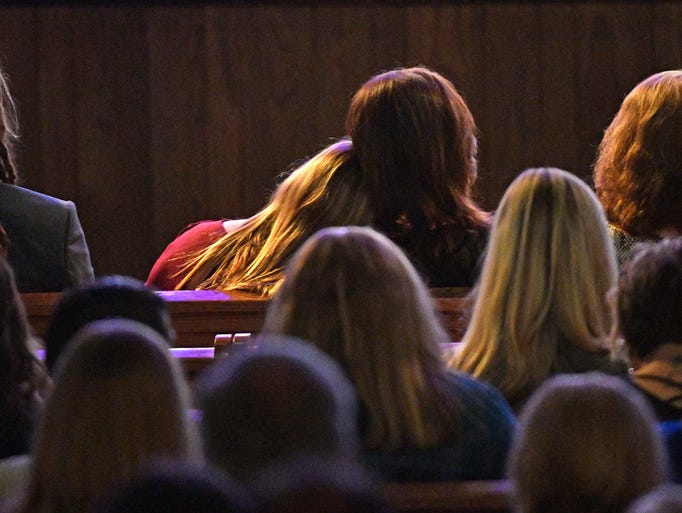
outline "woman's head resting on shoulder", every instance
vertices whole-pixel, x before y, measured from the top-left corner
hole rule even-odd
[[[478,227],[487,225],[488,217],[469,197],[477,175],[477,129],[472,115],[465,101],[450,81],[441,75],[424,67],[396,69],[376,75],[361,86],[352,99],[346,120],[346,130],[353,142],[368,183],[371,199],[377,215],[377,225],[383,230],[395,229],[396,221],[407,222],[415,228],[432,228],[441,224],[459,224]]]
[[[665,232],[682,233],[682,69],[673,69],[654,74],[640,82],[624,99],[618,112],[605,132],[600,145],[594,169],[594,179],[597,193],[603,205],[609,221],[619,229],[633,236],[656,240]]]
[[[189,272],[178,288],[190,288],[243,290],[269,296],[275,292],[283,276],[283,269],[288,259],[308,237],[320,229],[328,226],[369,225],[373,220],[364,186],[364,182],[350,140],[340,140],[326,148],[293,170],[279,185],[264,208],[245,222],[241,227],[223,236],[191,260],[188,265]]]

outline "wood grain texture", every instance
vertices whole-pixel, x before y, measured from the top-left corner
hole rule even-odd
[[[466,98],[480,128],[479,196],[485,206],[493,210],[509,182],[525,167],[544,165],[560,166],[588,180],[598,141],[626,93],[641,79],[658,70],[682,67],[681,2],[328,2],[227,2],[99,4],[0,5],[0,57],[18,101],[23,126],[20,165],[27,187],[76,201],[98,274],[121,273],[143,278],[166,244],[187,224],[200,219],[251,215],[263,205],[282,171],[344,133],[345,112],[354,90],[374,73],[397,66],[426,65],[449,77]]]

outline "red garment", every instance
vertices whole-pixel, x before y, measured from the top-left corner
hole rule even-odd
[[[189,256],[215,242],[218,238],[226,233],[223,225],[224,219],[215,221],[199,221],[188,226],[170,243],[159,257],[153,266],[146,281],[146,285],[159,290],[174,290],[177,285],[185,276],[182,269]]]

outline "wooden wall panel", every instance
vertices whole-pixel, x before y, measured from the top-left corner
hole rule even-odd
[[[182,227],[198,219],[250,215],[263,205],[279,174],[294,162],[344,134],[345,113],[352,94],[371,74],[397,66],[426,65],[447,75],[466,97],[480,130],[479,194],[487,208],[494,208],[509,182],[525,167],[543,165],[561,166],[588,180],[598,142],[624,95],[640,80],[658,70],[682,66],[681,2],[601,2],[384,2],[259,3],[197,2],[183,6],[138,2],[125,6],[106,4],[0,7],[0,55],[19,103],[23,132],[20,166],[29,187],[77,202],[98,274],[122,273],[144,278],[155,258]]]

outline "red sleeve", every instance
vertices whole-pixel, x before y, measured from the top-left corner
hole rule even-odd
[[[188,257],[197,251],[206,247],[226,233],[223,226],[223,220],[216,221],[201,221],[188,226],[169,244],[154,264],[146,280],[146,285],[159,290],[173,290],[185,275],[181,271]]]

